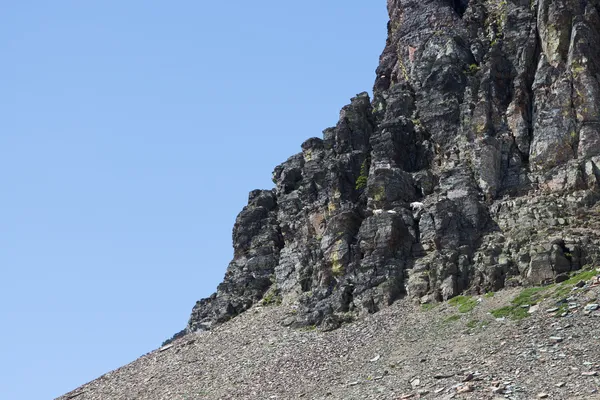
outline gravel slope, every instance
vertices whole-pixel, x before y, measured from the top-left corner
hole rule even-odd
[[[280,324],[294,310],[288,307],[256,307],[212,331],[185,336],[169,346],[155,351],[60,398],[81,400],[112,399],[399,399],[408,398],[445,399],[494,399],[498,398],[529,399],[539,398],[566,399],[573,398],[600,399],[596,394],[600,384],[600,337],[600,311],[584,312],[585,305],[598,302],[599,289],[589,282],[586,287],[556,296],[557,287],[543,291],[545,298],[530,317],[518,321],[494,318],[489,311],[508,305],[523,289],[504,290],[491,297],[474,297],[473,310],[461,313],[456,305],[445,303],[428,310],[406,300],[399,301],[390,307],[332,332],[313,330],[294,330]],[[566,316],[560,317],[569,304],[561,300],[567,296],[573,308]],[[550,313],[557,300],[562,301],[560,310]]]

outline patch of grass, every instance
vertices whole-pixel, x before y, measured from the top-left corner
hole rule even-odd
[[[530,305],[536,304],[545,297],[541,294],[549,287],[530,287],[532,288],[527,288],[521,291],[521,293],[510,302],[515,306]]]
[[[558,310],[555,313],[556,316],[560,316],[564,313],[569,311],[568,304],[560,304],[562,305],[558,306]]]
[[[317,330],[317,326],[315,325],[309,325],[302,328],[301,329],[302,331],[307,332],[312,332]]]
[[[511,301],[511,305],[490,311],[495,318],[508,318],[514,320],[520,320],[529,316],[528,309],[525,305],[534,305],[538,303],[546,297],[545,292],[551,287],[533,287],[524,289]]]
[[[568,296],[572,290],[572,286],[571,284],[567,284],[561,283],[552,294],[552,297],[557,298],[569,297]]]
[[[598,273],[595,268],[591,270],[589,270],[578,273],[562,283],[562,285],[574,285],[580,282],[581,281],[587,281],[593,278],[598,275]]]
[[[479,326],[480,322],[480,321],[475,319],[468,321],[466,325],[468,327],[466,328],[472,329],[477,328]]]
[[[424,311],[428,311],[433,309],[437,307],[439,305],[436,303],[426,303],[421,305],[421,309]]]
[[[484,294],[484,298],[493,298],[495,296],[495,292],[488,292]]]
[[[569,296],[574,286],[581,281],[587,281],[600,274],[598,272],[595,268],[590,270],[585,270],[577,272],[567,280],[558,284],[550,286],[556,288],[552,293],[552,298],[564,298]]]
[[[497,309],[491,311],[491,314],[496,318],[509,318],[515,320],[520,320],[529,316],[528,310],[519,306],[515,307],[516,306],[506,306],[501,308]]]
[[[501,308],[497,309],[491,311],[492,316],[496,318],[502,318],[509,317],[514,307],[510,306],[506,306]]]
[[[449,304],[457,307],[460,313],[465,313],[469,312],[473,310],[477,304],[477,301],[471,297],[467,296],[456,296],[448,301]]]
[[[266,306],[271,305],[281,305],[282,303],[282,298],[280,294],[276,284],[273,284],[265,294],[263,297],[262,301],[262,305]]]
[[[444,320],[445,323],[453,322],[459,320],[460,320],[461,316],[457,314],[449,316],[445,319]]]

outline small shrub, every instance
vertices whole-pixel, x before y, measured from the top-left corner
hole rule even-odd
[[[355,188],[357,190],[361,190],[365,188],[367,184],[369,171],[370,161],[368,156],[363,162],[360,169],[360,174],[356,181]]]
[[[479,65],[475,64],[471,64],[467,67],[466,72],[469,75],[475,75],[480,69]]]

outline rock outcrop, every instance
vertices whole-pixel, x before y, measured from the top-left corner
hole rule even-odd
[[[243,312],[257,302],[283,302],[296,308],[283,322],[294,327],[318,324],[330,330],[362,313],[373,313],[406,295],[425,302],[449,299],[463,292],[480,293],[509,286],[548,283],[597,260],[600,237],[600,216],[590,210],[600,197],[600,0],[388,0],[389,20],[387,42],[378,66],[372,100],[367,93],[358,94],[341,112],[337,126],[324,130],[322,138],[310,138],[301,145],[302,151],[274,169],[275,190],[251,192],[248,206],[238,215],[233,234],[235,255],[217,292],[194,306],[187,331],[205,330]]]

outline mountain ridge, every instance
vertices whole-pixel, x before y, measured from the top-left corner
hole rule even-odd
[[[600,235],[600,169],[600,1],[552,0],[454,0],[388,0],[388,37],[377,68],[372,97],[360,92],[341,110],[338,124],[303,142],[300,151],[273,170],[274,189],[252,191],[233,228],[234,257],[214,295],[196,302],[186,327],[157,351],[133,364],[147,367],[151,361],[169,375],[166,392],[155,388],[142,395],[152,376],[127,375],[120,398],[171,398],[177,391],[177,363],[194,363],[169,355],[173,351],[192,357],[216,336],[239,346],[255,315],[267,315],[264,330],[257,326],[248,345],[257,345],[272,332],[279,341],[317,329],[326,341],[339,336],[364,342],[369,321],[385,319],[385,329],[401,334],[394,324],[410,330],[404,319],[411,321],[424,333],[432,328],[435,340],[467,340],[456,332],[436,328],[439,321],[420,315],[415,304],[447,309],[449,300],[471,295],[485,304],[486,294],[501,291],[496,304],[512,307],[507,296],[520,288],[562,284],[582,269],[598,266]],[[244,377],[243,390],[232,379],[224,389],[210,387],[205,398],[242,398],[263,395],[259,384],[252,387]],[[489,320],[489,324],[514,337],[523,325]],[[290,399],[301,394],[280,384],[268,394]],[[274,372],[262,357],[261,365],[251,367],[262,380]],[[537,314],[541,335],[548,335],[556,325]],[[594,317],[591,323],[578,319],[581,335],[593,337]],[[526,367],[545,385],[552,385],[539,366]],[[587,303],[598,300],[592,282],[584,282]],[[515,352],[532,350],[516,343],[504,362],[516,362]],[[333,395],[362,397],[361,391],[346,387]],[[96,381],[96,395],[74,394],[84,399],[102,398],[102,382]],[[197,387],[187,381],[180,396],[192,398]],[[594,350],[577,341],[574,359]],[[379,396],[368,388],[369,398],[398,398],[395,391]],[[568,381],[572,392],[558,391],[560,397],[577,392],[577,381]],[[480,340],[492,347],[495,336],[481,333]],[[196,366],[209,365],[229,376],[204,357]],[[107,393],[118,394],[119,383],[109,379],[113,386]],[[531,382],[527,395],[544,388]],[[407,380],[407,370],[392,382]],[[311,394],[326,397],[320,386]],[[227,348],[212,356],[226,358]],[[383,347],[385,334],[375,342]],[[456,395],[457,385],[446,395]],[[230,328],[238,333],[227,337]],[[411,363],[420,362],[414,353]],[[536,326],[527,321],[526,330]],[[540,344],[542,336],[532,336]]]

